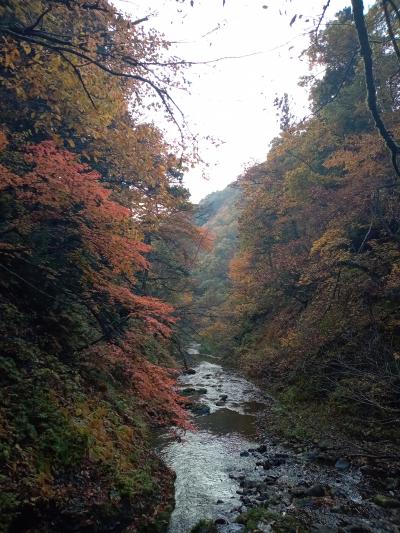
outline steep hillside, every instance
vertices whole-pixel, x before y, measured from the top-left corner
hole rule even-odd
[[[359,46],[350,8],[337,14],[337,23],[326,28],[321,35],[322,50],[314,43],[308,51],[309,58],[326,70],[323,78],[309,81],[311,106],[316,111],[313,116],[283,131],[273,143],[266,161],[248,170],[240,182],[243,193],[239,223],[238,251],[230,263],[230,293],[220,317],[222,322],[219,333],[228,354],[234,353],[241,365],[269,385],[275,384],[278,395],[289,411],[301,413],[297,428],[292,419],[288,421],[289,431],[303,431],[308,419],[315,425],[314,415],[319,412],[318,435],[324,421],[329,432],[335,423],[348,434],[363,440],[398,439],[398,422],[400,414],[400,330],[399,326],[400,262],[400,218],[397,168],[373,122],[368,108],[361,59],[355,64],[354,55]],[[393,135],[399,135],[399,94],[393,92],[386,81],[389,73],[398,72],[397,57],[384,41],[375,40],[373,50],[379,87],[378,94],[384,118]],[[375,39],[383,37],[379,10],[371,9],[367,17]],[[326,102],[326,94],[336,94],[335,100]]]

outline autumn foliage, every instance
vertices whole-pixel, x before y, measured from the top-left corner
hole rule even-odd
[[[393,442],[397,440],[400,409],[400,325],[399,288],[400,236],[399,183],[386,146],[373,124],[365,99],[365,87],[356,34],[352,24],[350,9],[338,13],[337,23],[327,27],[307,52],[311,62],[324,72],[324,76],[302,80],[309,85],[313,116],[285,128],[273,142],[266,161],[247,170],[237,183],[242,195],[236,206],[239,219],[239,244],[229,265],[231,286],[226,293],[226,303],[213,310],[218,319],[203,333],[222,351],[274,390],[290,413],[300,413],[299,424],[301,432],[317,410],[321,420],[327,419],[328,432],[335,423],[354,437],[375,440],[385,437]],[[382,116],[395,139],[399,138],[399,95],[389,80],[398,79],[398,59],[380,22],[380,7],[374,6],[368,14]]]
[[[159,128],[142,120],[145,99],[151,108],[163,108],[168,117],[172,114],[164,83],[179,83],[176,67],[159,68],[169,47],[155,31],[144,31],[139,23],[124,17],[108,2],[6,0],[1,6],[0,85],[1,110],[0,115],[0,400],[1,530],[65,531],[67,527],[92,531],[112,530],[116,527],[146,528],[167,517],[172,495],[172,475],[150,449],[150,429],[162,426],[190,427],[183,400],[176,391],[177,362],[172,358],[179,340],[179,292],[189,275],[191,255],[198,247],[202,235],[192,222],[188,193],[181,184],[187,158],[166,142]],[[165,274],[174,276],[172,290],[158,282]]]

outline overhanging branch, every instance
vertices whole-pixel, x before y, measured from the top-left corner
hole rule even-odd
[[[352,0],[353,14],[356,28],[360,45],[360,51],[364,63],[365,79],[367,91],[367,105],[374,119],[375,125],[384,141],[391,154],[392,165],[398,177],[400,178],[400,170],[397,159],[400,152],[400,148],[387,128],[381,117],[378,107],[376,88],[373,67],[372,51],[369,40],[368,33],[364,17],[364,11],[363,0]]]

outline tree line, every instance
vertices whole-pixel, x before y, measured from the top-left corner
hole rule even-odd
[[[266,382],[273,384],[280,400],[304,415],[302,425],[317,408],[331,424],[334,419],[349,432],[362,438],[397,440],[400,411],[400,223],[397,154],[389,149],[381,124],[395,144],[399,136],[399,59],[397,45],[399,28],[398,7],[385,2],[374,4],[364,18],[371,54],[375,95],[371,104],[371,88],[357,25],[357,14],[349,8],[342,11],[318,33],[305,53],[313,66],[323,70],[323,76],[306,76],[301,83],[309,89],[311,116],[295,123],[286,102],[281,122],[283,132],[273,141],[266,161],[248,169],[236,182],[242,194],[236,206],[239,222],[239,243],[229,267],[230,286],[225,295],[225,302],[213,311],[221,317],[217,322],[201,325],[205,339]],[[372,108],[379,105],[379,120]]]
[[[177,109],[167,88],[185,83],[182,70],[168,52],[169,43],[154,31],[145,29],[146,19],[133,20],[119,13],[109,1],[61,0],[5,0],[0,7],[0,102],[0,258],[0,340],[1,528],[6,531],[83,529],[98,530],[129,525],[149,531],[171,506],[173,476],[150,450],[149,428],[162,425],[190,426],[182,400],[175,390],[174,356],[178,349],[190,262],[204,238],[192,220],[192,208],[181,178],[191,160],[181,145],[167,144],[159,127],[144,118],[149,109],[161,109],[175,125]]]

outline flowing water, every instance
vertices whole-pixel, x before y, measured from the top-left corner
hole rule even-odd
[[[264,400],[258,389],[242,378],[224,369],[219,365],[208,362],[202,362],[196,368],[196,374],[181,376],[181,388],[207,389],[206,393],[199,396],[198,401],[210,408],[210,415],[198,416],[195,420],[198,431],[185,433],[184,442],[168,441],[167,437],[162,450],[162,454],[167,463],[176,472],[176,506],[171,518],[169,533],[187,533],[202,518],[230,517],[231,510],[241,506],[240,498],[236,491],[239,490],[239,480],[232,478],[239,470],[245,474],[254,471],[254,464],[250,457],[243,457],[239,454],[247,448],[255,446],[255,413]],[[220,400],[226,395],[226,401]]]
[[[359,517],[366,512],[360,491],[362,477],[359,470],[351,468],[345,472],[338,472],[334,466],[329,467],[311,462],[301,453],[286,449],[277,443],[269,440],[260,448],[256,440],[256,415],[268,402],[259,389],[240,376],[211,362],[203,361],[195,366],[195,374],[180,376],[180,386],[183,392],[190,394],[200,409],[195,417],[196,431],[186,433],[181,442],[172,439],[170,435],[164,435],[159,444],[160,453],[170,468],[176,473],[175,492],[176,505],[171,517],[168,533],[187,533],[201,519],[219,520],[218,530],[224,533],[243,531],[243,526],[235,523],[235,518],[249,507],[268,501],[268,507],[284,516],[287,510],[300,505],[300,513],[308,513],[319,532],[323,528],[333,531],[341,524],[349,523],[355,525],[357,531],[396,531],[380,521],[379,512],[371,530],[371,522]],[[321,506],[314,509],[315,498],[293,500],[293,489],[300,486],[311,487],[316,483],[328,488],[330,507]],[[272,531],[267,524],[265,531]]]

